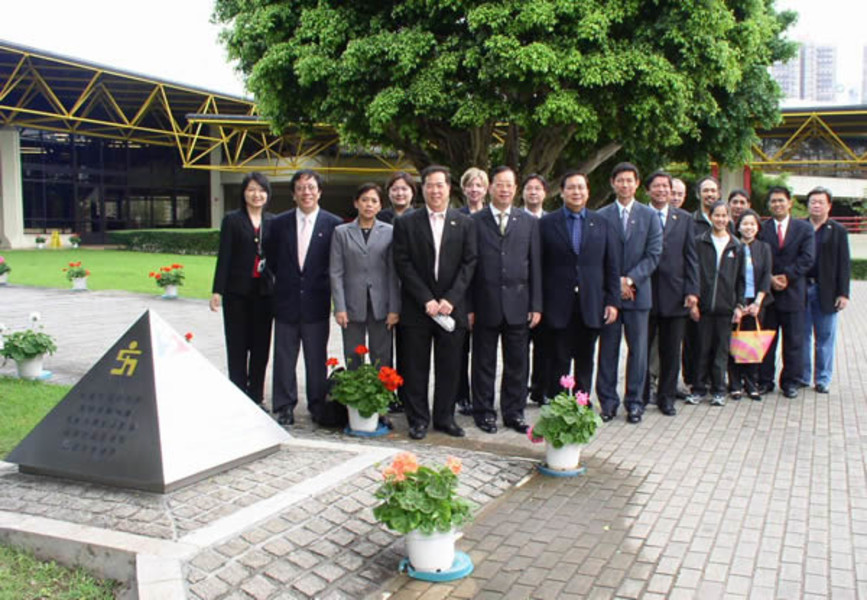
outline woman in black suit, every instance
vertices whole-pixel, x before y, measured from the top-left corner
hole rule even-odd
[[[746,209],[739,219],[738,228],[745,255],[743,276],[745,280],[745,300],[743,305],[741,326],[750,322],[748,329],[758,328],[756,323],[760,323],[766,306],[773,301],[773,296],[770,292],[772,264],[772,256],[771,249],[766,242],[757,239],[761,223],[759,215],[751,209]],[[761,395],[758,390],[758,378],[759,364],[742,364],[734,362],[733,358],[729,356],[729,385],[731,396],[734,400],[739,400],[745,390],[750,398],[757,401],[761,400]]]
[[[220,242],[209,309],[216,312],[222,303],[229,376],[230,380],[261,407],[263,402],[265,373],[268,362],[272,327],[272,276],[267,269],[263,249],[272,216],[263,210],[271,195],[271,187],[267,178],[259,172],[252,172],[242,180],[242,207],[225,215],[221,225]]]

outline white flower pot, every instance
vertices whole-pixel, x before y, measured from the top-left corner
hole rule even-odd
[[[455,534],[454,530],[447,532],[436,532],[429,535],[416,530],[409,533],[405,536],[406,547],[409,561],[415,571],[433,573],[449,570],[453,566],[455,558]]]
[[[72,241],[71,246],[74,249],[78,249],[80,244],[73,242]]]
[[[87,277],[76,278],[72,279],[72,289],[75,291],[82,291],[87,290]]]
[[[43,370],[43,355],[37,355],[39,356],[29,359],[16,360],[16,364],[18,373],[18,377],[22,379],[37,379],[41,374]]]
[[[41,250],[45,248],[45,243],[41,242],[36,244],[37,249],[39,249]]]
[[[0,274],[0,285],[6,285],[8,281],[8,271],[4,273]]]
[[[178,285],[168,285],[164,287],[164,293],[163,298],[178,298]]]
[[[581,445],[577,444],[569,444],[565,445],[561,448],[556,448],[548,442],[546,442],[546,466],[550,469],[560,471],[569,471],[577,469],[580,461]]]
[[[356,408],[352,407],[348,407],[349,424],[351,430],[363,432],[374,432],[377,430],[379,423],[379,415],[375,413],[369,417],[362,417]]]

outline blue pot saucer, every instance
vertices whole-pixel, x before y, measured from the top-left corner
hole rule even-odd
[[[423,572],[417,571],[410,565],[408,557],[401,560],[399,567],[399,572],[405,572],[412,578],[424,581],[435,582],[442,582],[451,581],[463,578],[471,574],[474,570],[474,566],[470,557],[465,553],[461,551],[456,551],[454,561],[451,568],[445,571],[437,572]]]
[[[584,475],[587,470],[587,466],[580,466],[576,469],[572,470],[557,470],[549,468],[543,462],[536,465],[539,472],[545,475],[555,477],[574,477]]]
[[[356,437],[371,438],[380,437],[389,433],[390,429],[388,426],[380,422],[376,430],[372,432],[357,431],[352,429],[347,425],[344,430],[344,434]]]

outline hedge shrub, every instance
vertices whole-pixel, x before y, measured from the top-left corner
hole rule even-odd
[[[108,232],[109,243],[124,246],[127,250],[146,252],[178,254],[213,255],[217,253],[219,242],[219,229],[153,229],[149,230],[129,230]]]
[[[867,280],[867,259],[854,259],[854,257],[851,261],[851,280]]]

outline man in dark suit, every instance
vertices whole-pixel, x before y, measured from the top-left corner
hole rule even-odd
[[[620,246],[615,233],[604,218],[585,208],[590,191],[586,174],[573,170],[564,174],[560,183],[563,208],[547,214],[539,221],[542,246],[543,297],[543,320],[553,346],[547,394],[551,398],[559,392],[559,377],[571,372],[570,363],[575,361],[574,374],[577,389],[589,393],[592,384],[594,351],[599,332],[603,325],[613,323],[617,318],[620,304],[619,281]]]
[[[622,307],[619,319],[603,328],[600,336],[599,369],[596,385],[597,396],[602,406],[602,420],[613,420],[621,400],[616,390],[621,336],[624,331],[628,348],[624,402],[629,423],[637,424],[641,421],[644,408],[642,398],[647,370],[647,355],[648,319],[652,301],[651,275],[656,269],[662,249],[662,232],[658,218],[652,209],[635,201],[634,195],[640,182],[637,168],[630,163],[619,163],[612,171],[610,182],[616,196],[616,201],[600,209],[599,213],[618,234],[622,245],[620,288]]]
[[[403,326],[401,348],[406,406],[410,438],[424,439],[431,417],[428,401],[428,389],[431,343],[435,353],[435,369],[433,428],[456,437],[464,436],[464,431],[453,421],[460,363],[460,353],[468,327],[466,300],[477,259],[477,243],[473,220],[455,210],[449,208],[450,174],[446,167],[430,166],[423,170],[421,177],[422,190],[426,206],[395,220],[393,235],[393,253],[396,270],[401,281],[401,322]]]
[[[760,390],[766,393],[774,388],[775,358],[779,337],[783,336],[783,366],[780,376],[780,387],[785,397],[794,399],[798,394],[798,389],[804,369],[804,332],[806,300],[806,275],[813,263],[815,252],[813,229],[806,221],[791,218],[792,201],[789,189],[778,186],[769,190],[768,203],[772,218],[763,224],[759,238],[771,245],[773,262],[771,284],[774,301],[767,309],[763,325],[767,328],[781,331],[772,342],[760,369]]]
[[[530,399],[538,404],[543,405],[550,401],[546,397],[548,384],[550,377],[549,373],[550,363],[546,353],[550,353],[552,344],[548,338],[550,337],[543,324],[530,330],[530,341],[532,346],[531,371]],[[543,207],[549,188],[548,183],[542,175],[535,173],[531,173],[525,177],[522,183],[522,196],[525,212],[538,220],[547,213]]]
[[[698,302],[698,263],[691,215],[670,203],[671,175],[659,170],[647,178],[645,186],[649,193],[651,205],[659,220],[663,233],[662,253],[658,265],[651,278],[652,292],[652,304],[649,319],[648,349],[658,346],[659,368],[657,403],[660,411],[667,416],[677,415],[674,404],[680,367],[680,352],[688,311]],[[650,380],[649,374],[644,387],[649,388]],[[649,398],[649,391],[644,397]]]
[[[833,367],[838,312],[847,307],[850,291],[850,253],[847,233],[845,227],[830,219],[832,195],[829,189],[818,187],[808,193],[807,202],[810,215],[808,221],[814,229],[815,245],[815,260],[807,275],[807,304],[805,314],[804,370],[801,382],[808,384],[813,380],[817,392],[827,394],[829,390]],[[815,349],[812,341],[815,329]]]
[[[303,344],[308,409],[314,421],[318,419],[325,399],[327,371],[326,366],[331,294],[329,271],[330,246],[333,230],[342,222],[340,218],[319,208],[322,180],[317,172],[310,170],[300,170],[290,179],[297,208],[284,213],[273,221],[271,236],[266,240],[268,261],[276,276],[274,297],[275,323],[272,409],[281,424],[294,424],[294,407],[298,399],[296,368],[299,348]]]
[[[529,367],[529,330],[537,326],[541,318],[542,302],[541,277],[541,251],[537,219],[511,205],[517,190],[516,174],[510,167],[501,166],[491,172],[490,207],[472,214],[478,241],[478,259],[470,293],[471,307],[469,318],[473,331],[472,390],[474,421],[481,430],[491,434],[497,431],[494,395],[498,340],[502,342],[503,368],[500,390],[500,407],[504,426],[524,434],[529,428],[524,419],[526,400],[526,385]]]

